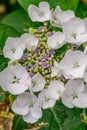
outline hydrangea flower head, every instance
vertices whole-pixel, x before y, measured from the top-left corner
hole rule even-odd
[[[70,10],[64,11],[58,6],[54,9],[50,10],[49,2],[44,1],[40,2],[38,7],[32,4],[28,6],[28,13],[32,22],[43,22],[38,24],[39,26],[38,28],[37,23],[35,23],[33,27],[29,27],[29,29],[26,29],[26,33],[24,33],[19,37],[14,37],[16,38],[9,37],[6,41],[3,51],[4,56],[10,60],[7,66],[4,70],[0,72],[0,85],[3,90],[9,92],[12,96],[15,95],[13,99],[14,100],[11,108],[13,112],[22,115],[24,121],[31,124],[37,122],[42,116],[43,109],[47,109],[51,108],[55,106],[57,100],[62,102],[66,107],[71,108],[75,107],[82,108],[87,108],[87,44],[86,46],[87,38],[87,18],[83,19],[83,20],[75,16],[74,12]],[[83,51],[81,48],[81,43],[83,47]],[[54,116],[55,116],[54,112],[52,111]]]

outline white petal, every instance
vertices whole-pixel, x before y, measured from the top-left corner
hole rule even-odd
[[[28,87],[24,86],[25,85],[14,83],[16,84],[6,84],[9,86],[6,86],[6,90],[12,94],[15,95],[22,93],[28,89]]]
[[[54,63],[54,67],[53,65],[52,70],[51,77],[58,76],[56,77],[61,77],[62,76],[62,72],[59,67],[59,65],[55,60]]]
[[[77,50],[77,51],[68,50],[65,55],[64,57],[59,64],[61,70],[62,68],[63,72],[63,73],[65,77],[66,78],[73,78],[71,79],[76,78],[83,78],[85,69],[86,69],[87,64],[86,60],[87,62],[87,56],[84,54],[85,53]]]
[[[87,69],[84,73],[84,80],[87,84]]]
[[[33,123],[35,123],[38,119],[42,117],[42,112],[40,108],[36,108],[36,106],[34,109],[34,107],[30,109],[30,113],[28,113],[28,114],[23,116],[24,121],[25,121],[32,124]]]
[[[32,116],[33,117],[38,119],[42,117],[42,111],[40,107],[32,107],[31,109],[30,107],[30,112]]]
[[[72,97],[68,97],[65,92],[62,94],[62,102],[65,106],[69,108],[73,108],[74,106],[72,103]]]
[[[25,68],[18,64],[19,65],[12,66],[11,64],[9,67],[8,66],[6,70],[1,73],[1,80],[0,78],[1,82],[1,85],[3,89],[5,89],[11,93],[15,95],[18,94],[22,93],[29,88],[30,85],[31,87],[31,78],[30,78],[28,73],[27,72]]]
[[[24,106],[28,104],[29,107],[29,104],[33,104],[32,105],[36,103],[37,98],[36,97],[33,93],[25,92],[17,96],[17,100],[16,98],[18,104],[21,106]]]
[[[56,100],[52,99],[49,94],[47,90],[48,89],[43,89],[39,95],[38,96],[38,100],[37,101],[39,105],[40,103],[40,106],[44,109],[50,108],[54,106],[56,102]]]
[[[65,43],[65,35],[63,33],[59,32],[55,32],[51,37],[48,37],[47,43],[49,48],[53,49],[57,49],[62,47]]]
[[[82,79],[79,79],[75,80],[69,80],[65,86],[65,89],[62,95],[62,101],[64,105],[70,108],[74,108],[72,107],[76,106],[80,107],[79,96],[79,94],[80,96],[82,92],[83,94],[84,88],[84,83]]]
[[[17,103],[16,99],[13,103],[11,108],[12,110],[13,111],[18,114],[23,115],[24,115],[28,114],[29,110],[28,104],[25,106],[21,106]]]
[[[28,114],[23,116],[23,120],[28,123],[31,123],[32,124],[38,121],[38,118],[34,118],[30,113]]]
[[[65,86],[65,91],[63,92],[65,92],[67,96],[69,96],[73,94],[73,92],[83,92],[85,88],[84,87],[84,81],[82,79],[78,79],[74,80],[76,79],[72,79],[68,81]]]
[[[12,60],[16,60],[21,58],[23,54],[23,52],[25,48],[26,47],[22,44],[21,43],[21,39],[19,38],[13,38],[9,37],[6,41],[5,45],[3,49],[3,53],[5,57],[11,59]]]
[[[42,22],[47,21],[50,19],[51,15],[50,7],[49,6],[48,2],[40,2],[39,4],[39,8],[32,4],[28,7],[28,13],[31,19],[31,20],[35,22],[36,21]]]
[[[62,27],[62,24],[75,17],[74,12],[70,10],[64,11],[63,12],[59,6],[57,6],[55,10],[54,11],[53,13],[52,11],[52,16],[51,23],[52,25],[58,27]]]
[[[32,79],[32,88],[31,88],[33,92],[37,92],[40,91],[44,88],[45,82],[45,81],[42,75],[38,74],[36,74]]]
[[[84,54],[85,52],[87,55],[87,44],[84,50]]]
[[[10,78],[10,74],[9,74],[11,70],[11,68],[10,67],[6,67],[1,73],[0,71],[0,85],[3,90],[6,91],[6,85],[9,79],[8,78],[8,74]]]
[[[70,20],[69,21],[62,25],[63,31],[66,36],[66,41],[69,43],[76,43],[78,45],[82,44],[82,41],[81,43],[82,39],[82,38],[80,40],[81,35],[83,35],[83,34],[85,31],[85,25],[83,21],[79,18],[74,18]],[[77,36],[80,35],[80,37]],[[83,38],[85,37],[81,36],[83,37]]]
[[[37,46],[38,44],[38,39],[36,38],[32,35],[28,33],[23,33],[25,34],[22,34],[21,38],[24,45],[25,43],[25,47],[30,51],[34,50]]]
[[[78,99],[77,97],[74,101],[73,99],[73,104],[75,107],[82,108],[87,108],[87,92],[82,92],[84,93],[79,93],[78,95]],[[87,86],[86,85],[86,87],[87,87]]]
[[[51,81],[49,86],[48,87],[48,93],[52,99],[53,98],[54,100],[58,100],[63,92],[64,90],[64,86],[63,82],[59,81]]]

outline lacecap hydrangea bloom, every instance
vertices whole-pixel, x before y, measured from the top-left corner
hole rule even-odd
[[[16,95],[16,98],[13,103],[11,108],[14,113],[18,114],[23,116],[24,121],[32,124],[39,120],[42,116],[43,109],[53,108],[57,100],[60,100],[66,107],[71,108],[75,107],[82,108],[87,108],[87,46],[85,42],[87,42],[87,19],[81,19],[76,17],[73,11],[70,10],[64,11],[58,6],[54,9],[51,9],[48,2],[40,2],[38,7],[35,5],[29,5],[28,9],[28,13],[31,21],[36,22],[43,23],[43,25],[34,28],[30,27],[28,32],[24,33],[19,37],[14,38],[10,37],[6,40],[3,50],[4,57],[8,58],[9,60],[8,66],[0,73],[0,85],[3,90],[8,92],[13,95]],[[63,52],[60,51],[63,46],[67,46],[67,50]],[[83,44],[84,50],[80,50],[79,46]],[[55,26],[58,30],[56,32],[55,28],[51,28],[51,26]],[[62,31],[58,31],[60,27]],[[61,54],[58,53],[61,52]]]

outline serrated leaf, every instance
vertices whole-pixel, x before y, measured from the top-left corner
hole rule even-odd
[[[49,3],[51,7],[52,8],[57,7],[55,6],[60,5],[62,8],[63,9],[65,10],[70,9],[74,11],[75,11],[78,5],[79,0],[45,0],[45,1],[49,2]],[[26,0],[26,3],[25,0],[17,0],[21,6],[25,9],[26,12],[27,10],[29,5],[32,4],[38,5],[42,0],[32,0],[34,1],[30,0]],[[44,0],[43,0],[43,1],[44,1]]]
[[[2,23],[8,25],[12,27],[16,30],[21,33],[23,33],[25,25],[25,24],[31,22],[29,20],[29,16],[28,15],[25,11],[21,9],[22,10],[18,10],[11,13],[6,16],[2,21]]]

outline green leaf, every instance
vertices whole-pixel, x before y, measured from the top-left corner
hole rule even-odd
[[[55,50],[56,54],[55,52],[55,56],[60,56],[64,55],[69,48],[69,46],[70,45],[66,44],[64,46],[59,49]]]
[[[49,2],[49,3],[51,7],[52,8],[57,7],[55,6],[60,5],[62,9],[66,10],[69,9],[73,10],[74,12],[77,8],[79,0],[44,0],[48,2]],[[34,1],[30,0],[26,0],[26,3],[25,0],[17,0],[21,6],[25,9],[26,12],[27,10],[29,5],[32,4],[38,5],[42,0],[32,0]]]
[[[81,111],[81,110],[77,108],[72,108],[74,109],[68,109],[70,110],[66,111],[67,115],[67,117],[64,122],[63,125],[63,130],[85,130],[85,127],[81,121],[80,115]]]
[[[0,24],[0,48],[2,49],[4,45],[7,38],[10,37],[16,37],[20,36],[20,33],[19,33],[13,28],[9,26],[4,24]]]
[[[70,9],[74,11],[75,12],[77,8],[79,1],[80,0],[50,0],[50,5],[52,5],[52,7],[56,7],[58,5],[64,10]]]
[[[5,44],[6,39],[9,37],[16,37],[21,35],[16,31],[16,30],[9,26],[2,24],[0,24],[0,50],[2,50]],[[4,58],[4,56],[2,55],[0,55],[0,71],[1,71],[6,67],[8,63],[8,59]]]
[[[42,128],[41,130],[85,130],[85,127],[81,121],[80,114],[82,111],[82,109],[75,108],[71,109],[69,107],[69,109],[64,106],[60,101],[57,101],[57,102],[53,109],[54,109],[55,115],[56,113],[56,117],[61,126],[61,129],[60,129],[58,124],[54,116],[54,115],[50,109],[44,110],[43,112],[43,116],[38,122],[38,123],[42,122],[47,123],[49,124],[47,126]]]
[[[5,56],[0,56],[0,73],[7,65],[9,60],[5,58],[3,57]]]
[[[0,88],[0,102],[4,102],[6,97],[6,93],[3,93],[3,91],[1,87]]]
[[[83,18],[87,17],[87,5],[85,5],[81,2],[80,1],[78,7],[76,11],[76,16],[82,18]]]
[[[3,23],[12,27],[18,31],[18,32],[22,33],[24,30],[25,24],[30,22],[29,19],[29,17],[27,13],[23,10],[18,10],[16,11],[15,11],[7,15],[2,21],[2,23]]]
[[[23,121],[23,120],[22,116],[15,116],[14,120],[13,121],[13,126],[12,130],[23,130],[27,128],[27,123]]]
[[[47,110],[43,110],[43,114],[42,118],[36,123],[40,123],[43,122],[48,124],[40,130],[60,130],[59,127],[59,126],[56,120],[52,111],[50,110],[52,109],[45,109]],[[65,108],[62,106],[64,105],[62,105],[58,103],[57,103],[54,108],[53,108],[57,117],[59,121],[59,123],[61,123],[63,122],[66,114],[65,112]],[[62,125],[63,124],[61,124],[61,125]]]

